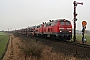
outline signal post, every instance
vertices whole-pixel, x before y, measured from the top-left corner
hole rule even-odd
[[[77,2],[75,1],[73,2],[74,6],[74,38],[73,36],[74,40],[75,43],[76,39],[76,24],[77,18],[76,17],[77,15],[76,10],[77,4],[79,4],[83,5],[83,3]]]

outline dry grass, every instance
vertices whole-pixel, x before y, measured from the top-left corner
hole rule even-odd
[[[24,36],[17,36],[21,38],[20,39],[22,43],[23,44],[17,47],[20,49],[21,55],[20,53],[21,56],[19,60],[75,60],[77,59],[71,56],[66,56],[62,53],[61,52],[57,53],[53,51],[52,47],[50,47],[41,43],[40,41],[37,41],[31,37],[28,38]],[[18,44],[17,43],[17,45],[18,45]]]
[[[62,53],[57,53],[53,51],[52,52],[52,48],[47,46],[48,45],[44,45],[40,42],[36,42],[35,40],[29,39],[31,40],[22,40],[23,43],[21,47],[18,48],[20,48],[22,53],[24,57],[21,59],[30,60],[68,60],[72,59],[75,60],[75,58],[73,57],[68,57],[66,56]]]

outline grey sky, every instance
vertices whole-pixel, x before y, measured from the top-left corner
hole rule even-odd
[[[73,26],[73,3],[74,0],[0,0],[0,30],[8,30],[8,28],[11,29],[11,28],[13,29],[17,29],[24,28],[30,26],[41,24],[43,22],[48,22],[49,19],[55,19],[64,18],[70,20],[72,23]],[[76,22],[77,24],[77,28],[75,29],[81,30],[82,28],[82,21],[85,20],[87,21],[87,29],[89,29],[90,31],[90,27],[88,26],[90,26],[89,22],[90,24],[90,19],[89,15],[90,11],[90,1],[88,0],[77,0],[75,1],[82,2],[85,4],[83,5],[78,5],[77,7],[77,11],[78,15],[77,17],[78,21]]]

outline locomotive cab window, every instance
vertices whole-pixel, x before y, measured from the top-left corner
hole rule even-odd
[[[60,21],[60,25],[65,25],[65,22],[64,21]]]
[[[48,26],[51,26],[51,23],[49,23]]]
[[[70,21],[66,21],[66,25],[70,25]]]

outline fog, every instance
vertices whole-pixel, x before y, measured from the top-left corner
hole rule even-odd
[[[32,26],[40,24],[43,22],[48,22],[50,18],[51,19],[67,19],[71,21],[73,26],[73,3],[74,0],[0,0],[0,30],[9,30],[7,29],[12,30],[19,29],[29,27],[27,26]],[[76,23],[77,24],[76,29],[78,30],[82,30],[82,21],[86,21],[87,22],[86,29],[89,29],[90,31],[90,27],[88,26],[90,26],[89,22],[90,24],[90,19],[89,15],[90,11],[90,1],[88,0],[77,0],[75,1],[82,2],[83,2],[83,5],[78,5],[77,8],[77,15],[78,13],[77,19],[78,19]]]

